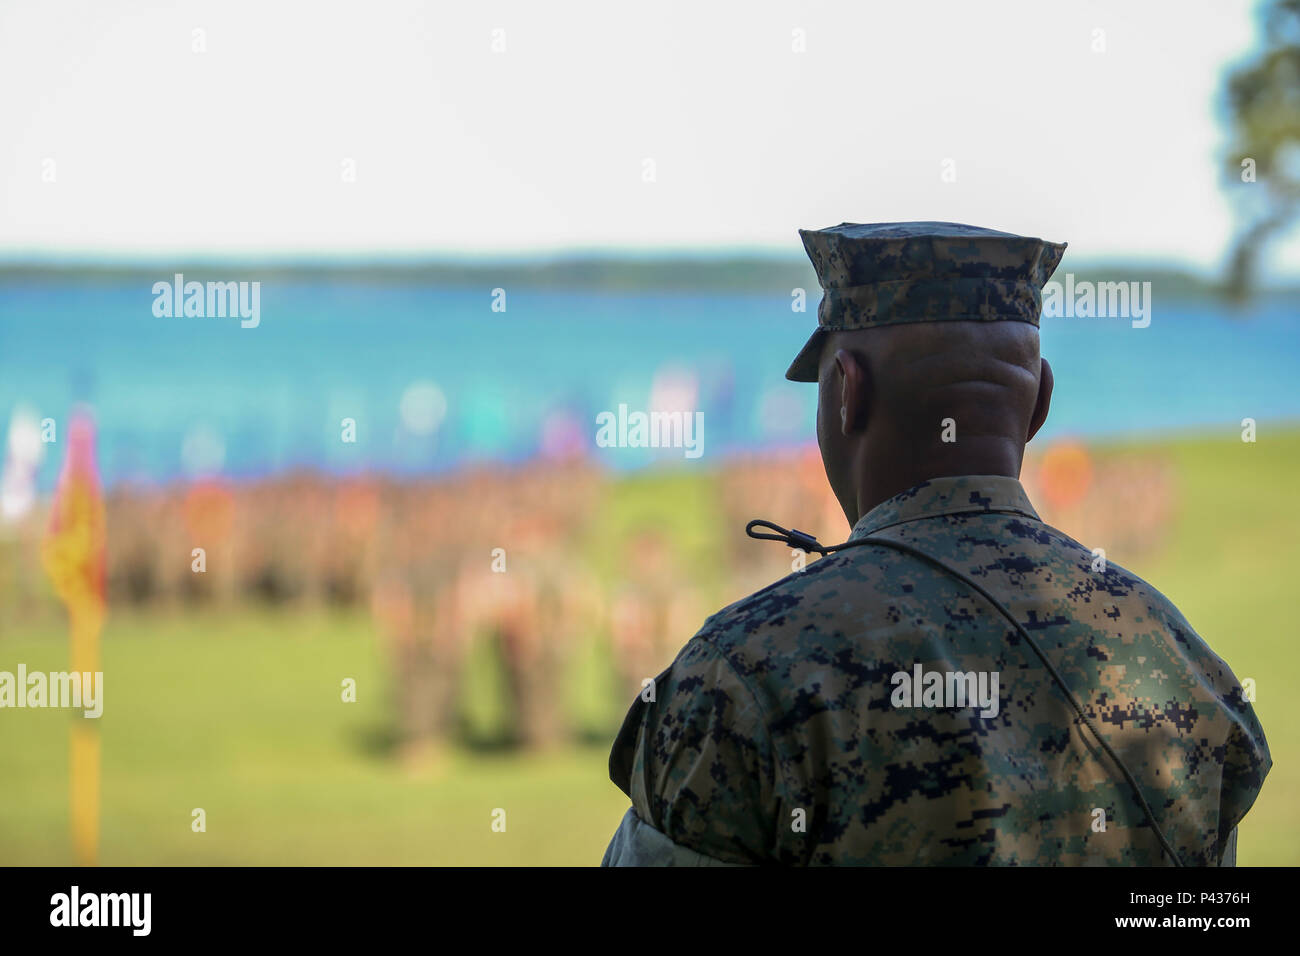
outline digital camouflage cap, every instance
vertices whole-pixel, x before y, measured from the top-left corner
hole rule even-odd
[[[817,382],[821,348],[828,332],[919,322],[1012,320],[1038,325],[1044,286],[1062,258],[1067,245],[964,224],[926,221],[864,224],[847,223],[821,230],[798,230],[824,293],[818,308],[818,326],[785,375],[791,381]]]

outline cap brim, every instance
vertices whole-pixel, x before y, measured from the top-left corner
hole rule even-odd
[[[819,370],[822,347],[826,334],[826,329],[818,328],[812,334],[789,367],[785,376],[787,380],[798,382],[817,382],[819,378]]]

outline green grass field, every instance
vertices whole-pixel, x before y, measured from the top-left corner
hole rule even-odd
[[[489,864],[597,862],[627,803],[605,774],[606,752],[593,747],[531,758],[507,751],[450,751],[414,772],[394,758],[385,744],[390,732],[384,667],[366,617],[261,614],[114,617],[104,636],[105,713],[102,719],[102,864]],[[5,712],[0,754],[6,784],[0,790],[0,864],[71,862],[67,812],[68,712],[15,710]],[[6,643],[0,651],[0,668],[60,669],[67,658],[61,643],[48,637]],[[357,680],[358,702],[342,704],[339,685],[346,676]],[[192,809],[206,811],[206,833],[191,832]],[[494,809],[506,810],[505,833],[491,831]]]
[[[384,746],[391,733],[387,674],[366,614],[182,611],[111,615],[103,640],[104,669],[109,675],[103,719],[101,864],[595,864],[627,805],[607,777],[603,744],[532,757],[506,751],[451,750],[417,772],[406,769]],[[1178,465],[1179,510],[1172,539],[1160,554],[1138,563],[1110,555],[1167,593],[1239,677],[1257,679],[1259,711],[1276,763],[1260,799],[1241,830],[1239,860],[1243,865],[1300,863],[1300,803],[1295,800],[1300,731],[1289,715],[1300,689],[1294,615],[1300,508],[1292,487],[1300,467],[1300,430],[1274,436],[1266,427],[1255,445],[1243,445],[1231,429],[1220,436],[1136,444],[1142,453],[1165,452]],[[68,813],[68,712],[10,709],[0,715],[0,865],[71,863]],[[67,665],[66,637],[53,627],[0,640],[0,669],[59,670]],[[340,682],[349,676],[357,681],[358,702],[340,703]],[[206,811],[206,833],[191,831],[192,809]],[[492,813],[506,810],[506,832],[492,832]],[[678,478],[666,478],[664,487],[683,495]]]

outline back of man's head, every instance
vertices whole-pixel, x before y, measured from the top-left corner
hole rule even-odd
[[[1046,418],[1052,384],[1050,367],[1040,359],[1038,328],[1025,322],[941,321],[832,332],[824,343],[819,370],[818,436],[827,476],[851,524],[875,503],[930,478],[954,475],[996,474],[1019,477],[1025,445]]]

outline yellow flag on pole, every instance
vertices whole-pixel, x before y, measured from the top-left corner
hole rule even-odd
[[[67,449],[51,510],[50,521],[42,548],[42,561],[55,589],[68,610],[70,635],[70,671],[81,673],[84,682],[100,671],[99,639],[105,612],[105,560],[106,544],[105,509],[95,458],[95,427],[88,411],[75,412],[69,425]],[[95,864],[99,840],[100,744],[97,721],[76,715],[70,737],[70,809],[72,842],[77,861],[85,866]]]

